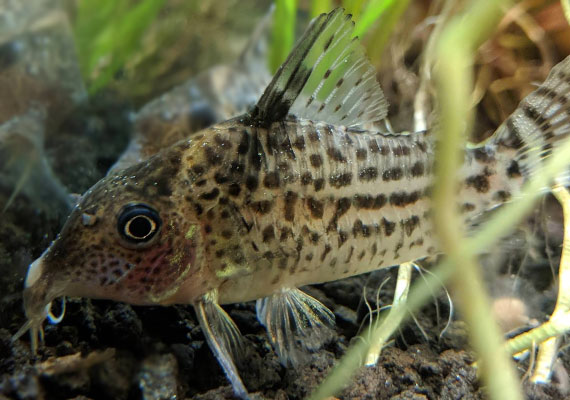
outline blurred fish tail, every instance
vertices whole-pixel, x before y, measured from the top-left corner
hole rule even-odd
[[[522,100],[518,107],[499,128],[491,139],[500,151],[513,153],[510,169],[512,174],[519,174],[527,178],[540,168],[542,164],[563,141],[570,136],[570,57],[567,58],[552,68],[547,78],[537,89]],[[557,177],[557,182],[567,185],[570,181],[570,170],[566,170]]]

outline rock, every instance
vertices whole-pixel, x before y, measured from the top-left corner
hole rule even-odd
[[[165,354],[163,355],[154,355],[147,358],[143,362],[139,378],[139,387],[142,393],[143,400],[165,400],[178,398],[177,385],[178,365],[175,357],[171,354]]]

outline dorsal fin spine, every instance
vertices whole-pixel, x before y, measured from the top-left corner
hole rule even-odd
[[[250,116],[249,123],[262,127],[269,127],[273,122],[282,121],[289,115],[298,118],[324,122],[335,125],[344,125],[348,127],[377,126],[377,122],[385,118],[387,114],[387,103],[378,84],[375,80],[375,69],[366,58],[364,50],[356,38],[351,37],[355,26],[350,15],[344,15],[343,9],[337,9],[327,15],[323,14],[314,20],[283,65],[278,71]]]
[[[310,45],[301,42],[290,54],[285,62],[279,68],[271,84],[266,90],[252,113],[253,122],[265,126],[272,121],[267,121],[268,115],[266,115],[266,110],[273,110],[279,99],[284,100],[286,104],[290,107],[295,99],[286,99],[287,90],[296,77],[299,70],[302,65],[301,61],[307,54],[318,37],[322,30],[326,28],[326,23],[331,17],[332,13],[327,15],[321,14],[313,23],[302,39],[310,43]],[[281,87],[280,82],[283,78],[283,74],[287,72],[287,68],[294,67],[294,70],[290,75],[282,90],[274,91],[268,90],[274,87]],[[272,120],[279,117],[284,118],[288,110],[288,108],[283,115],[275,115],[271,116]],[[304,44],[305,48],[302,54],[298,54],[296,50]],[[309,71],[302,81],[304,85],[311,75]],[[292,64],[291,62],[295,57],[300,60]],[[313,27],[318,25],[318,28]]]

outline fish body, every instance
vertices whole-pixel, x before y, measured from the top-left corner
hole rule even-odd
[[[290,331],[308,339],[308,328],[319,329],[333,318],[323,305],[295,288],[308,284],[331,281],[439,253],[439,246],[433,233],[430,196],[434,166],[434,137],[428,132],[396,134],[379,129],[387,113],[387,104],[357,41],[351,38],[352,22],[339,9],[315,20],[251,112],[216,125],[179,142],[144,161],[105,177],[86,193],[71,214],[60,235],[45,253],[29,267],[24,298],[30,327],[37,332],[52,300],[60,295],[114,299],[135,304],[193,304],[208,341],[239,396],[248,396],[228,354],[237,347],[239,333],[219,304],[259,299],[257,311],[283,361],[295,361]],[[486,143],[466,149],[459,177],[457,204],[467,225],[480,215],[517,195],[526,179],[570,129],[567,97],[570,92],[570,58],[558,65],[537,92],[533,92]]]
[[[192,158],[191,165],[184,165],[178,177],[179,182],[189,182],[194,195],[181,191],[179,208],[201,215],[200,233],[205,244],[203,257],[211,271],[210,283],[204,282],[204,291],[217,289],[220,304],[264,298],[282,289],[335,280],[435,254],[439,251],[432,229],[430,191],[433,178],[433,142],[428,134],[388,135],[303,120],[282,121],[267,129],[251,127],[237,119],[212,129],[188,142],[190,148],[183,152],[180,160]],[[468,219],[503,202],[521,189],[522,176],[509,176],[510,160],[488,146],[467,152],[464,179],[458,205]],[[175,297],[177,302],[185,302],[186,294],[181,292]]]
[[[147,161],[105,178],[87,192],[70,217],[76,224],[66,226],[43,259],[46,264],[58,265],[59,279],[66,278],[66,294],[110,298],[137,304],[191,303],[216,288],[220,304],[246,301],[268,296],[284,287],[294,287],[335,280],[439,253],[432,229],[430,191],[433,178],[433,142],[427,133],[400,135],[372,133],[303,120],[283,121],[267,129],[251,127],[238,118],[213,127],[162,152]],[[467,151],[458,205],[468,219],[502,203],[520,190],[523,175],[509,173],[511,160],[489,145]],[[157,211],[161,218],[160,237],[147,243],[131,244],[117,228],[117,221],[107,216],[120,216],[129,205],[143,204]]]

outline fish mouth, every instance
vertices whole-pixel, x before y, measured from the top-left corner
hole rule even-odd
[[[50,277],[45,274],[44,258],[45,252],[41,257],[34,261],[29,267],[25,282],[25,288],[23,294],[24,309],[27,319],[25,323],[12,338],[12,341],[19,339],[25,332],[30,331],[31,344],[32,352],[35,354],[38,348],[38,344],[42,342],[44,337],[43,327],[43,323],[46,318],[53,323],[59,322],[63,316],[56,318],[50,312],[52,300],[58,297],[58,291],[54,290]]]
[[[26,277],[25,282],[25,289],[29,288],[35,285],[41,277],[44,270],[44,264],[43,259],[45,252],[40,257],[30,264]]]

